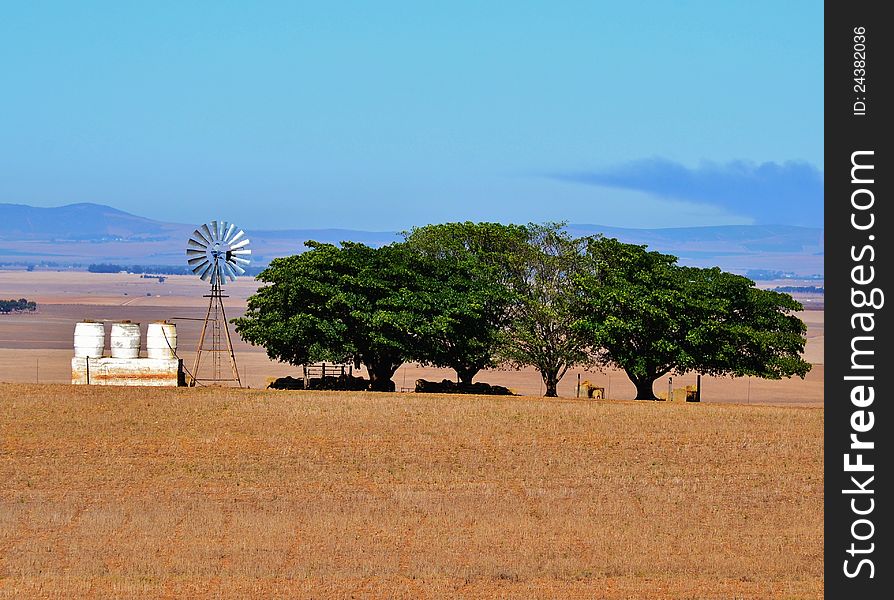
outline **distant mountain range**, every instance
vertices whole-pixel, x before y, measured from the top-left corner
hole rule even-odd
[[[35,207],[17,204],[0,204],[0,241],[23,241],[27,240],[46,241],[97,241],[150,239],[154,237],[166,237],[178,226],[141,217],[107,206],[88,203],[80,203],[51,208]]]
[[[81,265],[102,262],[125,264],[179,265],[184,263],[185,241],[196,225],[163,222],[145,218],[104,205],[84,203],[48,208],[0,203],[0,264],[21,265],[51,263],[58,266]],[[806,275],[823,273],[824,229],[780,225],[691,227],[687,228],[635,229],[585,224],[569,224],[568,229],[574,235],[602,234],[678,256],[681,263],[696,266],[717,266],[737,272],[752,270],[775,270]],[[285,256],[301,251],[306,240],[335,243],[348,240],[374,245],[386,244],[401,238],[397,232],[381,232],[340,229],[295,229],[291,230],[252,230],[247,232],[252,242],[253,258],[256,263],[265,263],[278,256]]]

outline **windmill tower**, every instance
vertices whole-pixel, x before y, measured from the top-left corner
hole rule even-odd
[[[222,286],[225,280],[235,281],[236,277],[245,273],[244,267],[250,263],[249,240],[242,229],[225,221],[212,220],[196,229],[189,239],[186,250],[188,266],[204,281],[210,281],[211,286],[210,293],[202,296],[209,299],[208,307],[203,323],[197,348],[190,387],[202,382],[213,384],[234,383],[241,388],[241,384],[223,301],[226,297]],[[207,375],[200,377],[203,357],[211,359]],[[222,366],[228,357],[230,372],[224,376]]]

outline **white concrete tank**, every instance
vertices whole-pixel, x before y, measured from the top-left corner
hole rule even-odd
[[[104,324],[100,322],[86,321],[76,323],[74,334],[74,351],[76,357],[98,358],[102,357],[105,345],[105,331]]]
[[[148,325],[146,342],[147,358],[171,359],[176,357],[177,340],[176,325],[166,321],[152,322]]]
[[[111,354],[112,358],[138,358],[140,353],[141,341],[140,327],[138,323],[134,323],[127,321],[113,323],[111,329],[110,340]]]

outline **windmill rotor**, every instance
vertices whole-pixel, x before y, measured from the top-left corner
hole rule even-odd
[[[246,272],[244,267],[250,264],[251,249],[249,248],[250,240],[245,236],[245,232],[234,224],[224,221],[213,220],[196,228],[188,240],[186,250],[187,262],[192,272],[205,281],[210,281],[213,286],[221,286],[226,280],[233,281]]]

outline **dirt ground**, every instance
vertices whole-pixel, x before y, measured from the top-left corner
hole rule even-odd
[[[0,271],[0,298],[27,298],[36,300],[40,306],[37,315],[0,315],[0,381],[59,383],[70,382],[70,363],[74,324],[83,319],[113,321],[126,319],[141,323],[144,331],[149,321],[171,319],[178,324],[178,352],[188,369],[192,369],[200,322],[206,310],[207,285],[194,276],[169,276],[163,284],[154,279],[142,279],[139,275],[72,272],[44,272]],[[770,381],[753,378],[703,378],[703,401],[810,406],[823,406],[823,383],[824,311],[810,310],[799,314],[808,326],[808,342],[804,357],[815,366],[805,379]],[[241,379],[250,388],[263,388],[275,377],[299,374],[299,368],[269,360],[263,350],[246,344],[233,334]],[[635,390],[623,372],[611,369],[588,371],[571,370],[559,385],[560,397],[576,397],[578,377],[605,388],[608,397],[623,399],[635,397]],[[533,368],[519,371],[494,370],[482,372],[476,379],[508,387],[522,395],[543,395],[543,383]],[[453,371],[406,364],[393,377],[398,390],[412,390],[420,377],[431,380],[456,379]],[[247,298],[258,286],[253,279],[243,278],[226,288],[228,317],[241,316]],[[695,384],[695,373],[673,378],[674,388]],[[656,393],[667,391],[667,377],[655,384]]]
[[[43,598],[220,598],[427,598],[790,599],[823,597],[823,410],[814,408],[393,394],[203,389],[146,389],[58,385],[0,384],[0,585],[0,597]]]

